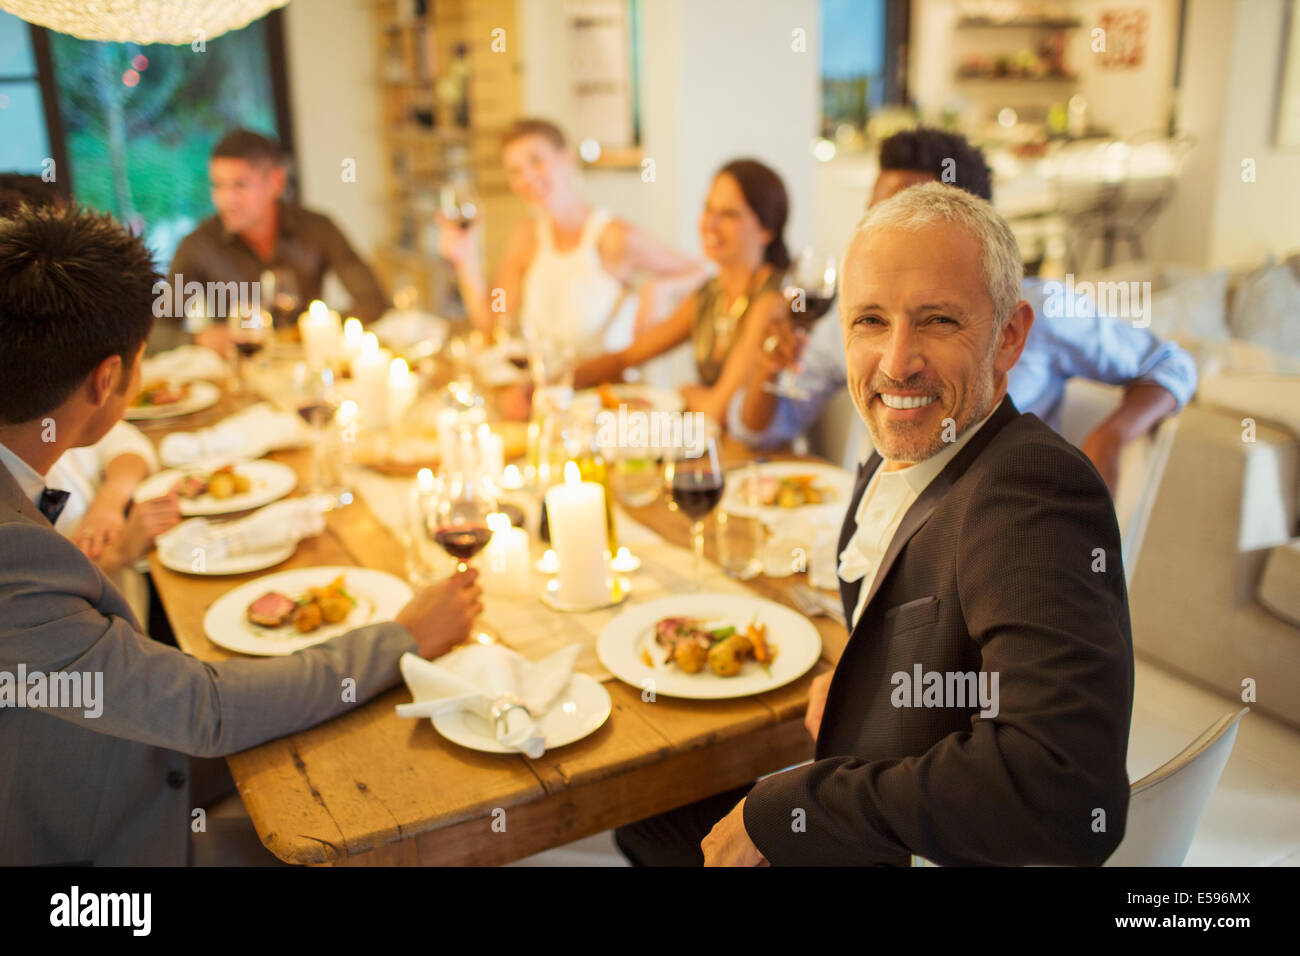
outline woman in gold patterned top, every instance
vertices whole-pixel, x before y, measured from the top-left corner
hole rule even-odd
[[[722,423],[730,398],[746,381],[750,363],[770,315],[784,307],[779,286],[791,261],[782,236],[788,213],[788,196],[780,177],[767,166],[751,158],[729,162],[715,175],[698,224],[703,252],[718,268],[718,273],[682,302],[668,319],[637,337],[625,350],[595,357],[579,364],[575,378],[579,388],[621,378],[624,372],[691,340],[700,383],[681,388],[689,410],[703,412]]]

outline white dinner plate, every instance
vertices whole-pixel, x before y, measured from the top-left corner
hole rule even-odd
[[[180,513],[186,517],[228,514],[260,507],[283,497],[293,490],[297,483],[297,471],[279,462],[264,460],[234,462],[234,471],[247,477],[252,485],[249,491],[220,499],[205,493],[195,498],[180,498]],[[160,472],[141,482],[133,495],[135,501],[139,502],[166,495],[175,484],[188,474],[209,474],[211,469],[175,469]]]
[[[239,575],[270,568],[286,560],[294,554],[298,544],[293,543],[263,551],[245,553],[228,557],[217,558],[204,554],[201,560],[196,560],[196,555],[180,553],[166,547],[165,535],[159,538],[157,549],[159,562],[168,569],[180,573],[207,576]],[[186,526],[184,522],[178,528]]]
[[[821,654],[821,637],[811,622],[793,610],[771,601],[749,596],[708,593],[665,597],[631,607],[612,620],[601,633],[597,645],[598,658],[609,671],[628,684],[666,696],[699,699],[736,698],[766,692],[796,680],[814,666]],[[685,673],[672,664],[665,664],[665,650],[655,642],[656,623],[665,617],[687,617],[705,619],[712,628],[732,626],[743,632],[754,619],[767,626],[767,639],[777,653],[767,670],[751,659],[745,662],[740,673],[733,677],[719,677],[706,666],[696,674]],[[647,665],[642,652],[648,653],[653,665]]]
[[[220,389],[214,384],[204,381],[195,381],[190,384],[189,394],[183,399],[174,403],[160,406],[128,406],[124,414],[127,420],[150,420],[177,417],[206,409],[217,403],[220,397]]]
[[[549,751],[584,738],[599,729],[611,715],[612,703],[608,692],[599,681],[583,673],[574,673],[572,680],[564,692],[537,722],[545,737],[545,747]],[[447,739],[467,748],[490,753],[514,753],[518,752],[501,744],[496,738],[492,727],[480,715],[466,711],[459,711],[431,718],[434,728]]]
[[[411,587],[404,581],[389,573],[372,569],[342,566],[322,566],[288,570],[265,576],[238,586],[215,601],[204,617],[204,632],[214,644],[239,653],[261,656],[286,655],[368,624],[391,621],[413,595]],[[294,600],[311,587],[324,587],[340,575],[344,577],[344,588],[358,603],[342,622],[324,625],[309,633],[299,634],[291,623],[279,628],[262,628],[247,619],[247,607],[267,592],[276,591]]]
[[[760,479],[767,478],[775,480],[794,475],[810,475],[814,477],[814,487],[824,491],[825,500],[818,504],[806,505],[795,508],[786,508],[776,505],[752,507],[746,499],[746,490],[741,480],[747,469],[728,473],[722,506],[727,513],[745,517],[759,516],[765,523],[785,516],[798,514],[806,508],[824,508],[829,505],[842,511],[851,499],[855,480],[854,473],[831,465],[812,462],[766,462],[752,466]]]

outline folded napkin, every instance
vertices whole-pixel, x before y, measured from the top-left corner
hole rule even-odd
[[[304,444],[310,441],[310,435],[302,421],[293,413],[276,411],[268,403],[260,403],[231,416],[215,426],[195,432],[175,432],[163,437],[159,447],[161,461],[168,467],[182,467],[204,462],[228,461],[233,458],[255,459],[273,450]]]
[[[536,723],[569,685],[582,645],[574,643],[532,663],[517,653],[499,645],[469,645],[431,662],[407,652],[400,660],[401,673],[415,702],[396,706],[397,715],[404,717],[432,717],[463,710],[478,714],[493,728],[497,740],[503,745],[537,759],[545,752],[545,736]]]
[[[244,518],[234,521],[214,523],[200,517],[187,520],[157,538],[157,547],[168,563],[185,565],[191,562],[197,549],[207,560],[215,562],[252,553],[259,553],[295,544],[302,539],[320,534],[325,528],[324,514],[331,502],[324,496],[311,496],[274,502]]]
[[[142,380],[146,382],[162,380],[174,383],[180,383],[206,379],[221,379],[228,374],[228,365],[215,351],[201,346],[185,345],[169,351],[160,353],[145,359],[142,366]]]
[[[837,589],[838,550],[837,544],[845,507],[841,502],[805,507],[789,514],[780,514],[767,519],[769,534],[763,555],[764,574],[773,577],[782,577],[807,570],[812,587]]]

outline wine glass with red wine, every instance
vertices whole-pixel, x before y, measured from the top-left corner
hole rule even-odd
[[[838,262],[833,255],[814,247],[806,247],[799,254],[786,276],[781,290],[789,312],[789,321],[798,330],[809,333],[815,323],[829,311],[836,297]],[[797,370],[789,368],[783,370],[776,383],[768,383],[763,387],[770,393],[798,400],[809,398],[808,392],[797,384]]]
[[[436,506],[428,517],[428,533],[446,553],[457,561],[457,571],[462,572],[468,569],[468,564],[490,541],[492,534],[486,518],[495,511],[496,505],[487,482],[483,481],[472,471],[454,472],[445,477],[439,490]]]
[[[671,504],[691,519],[691,534],[694,557],[693,586],[698,590],[702,570],[704,539],[704,521],[721,501],[725,487],[725,477],[718,449],[719,437],[717,429],[706,424],[705,428],[684,428],[683,441],[669,451],[665,473],[665,484]],[[697,416],[687,422],[702,420]]]
[[[247,389],[247,363],[264,349],[269,339],[270,321],[269,314],[263,311],[247,311],[237,310],[231,312],[228,318],[228,326],[230,341],[233,347],[232,354],[235,364],[235,388],[240,391]]]

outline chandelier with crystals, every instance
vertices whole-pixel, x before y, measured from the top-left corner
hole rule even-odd
[[[289,0],[0,0],[0,8],[26,21],[87,40],[120,42],[182,44],[203,43],[229,31],[239,29],[273,9],[284,6]]]

